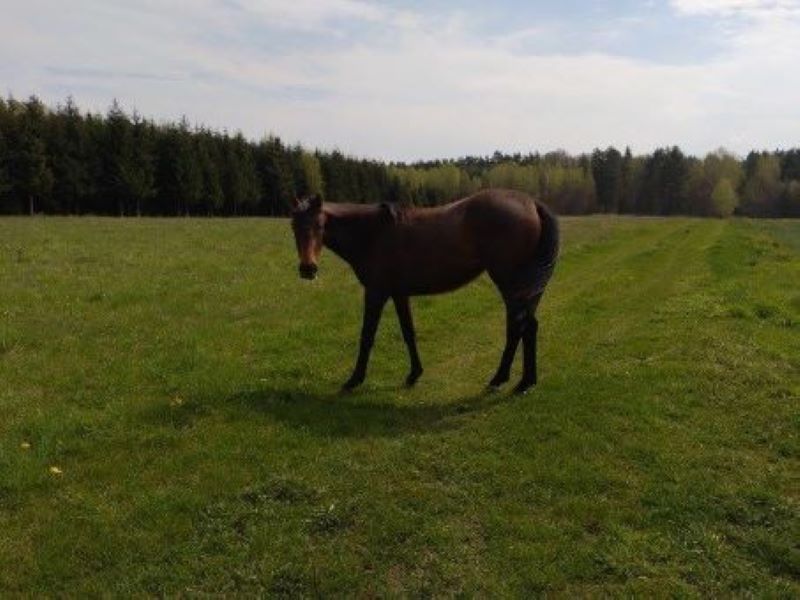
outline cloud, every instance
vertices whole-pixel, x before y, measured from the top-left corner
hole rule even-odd
[[[80,0],[68,12],[54,2],[32,0],[7,7],[0,28],[0,57],[0,79],[17,95],[36,93],[53,103],[72,93],[82,106],[104,111],[115,97],[146,115],[175,120],[181,116],[219,128],[240,129],[253,138],[272,131],[291,141],[385,159],[413,159],[508,151],[564,149],[577,152],[611,144],[646,152],[659,145],[676,144],[697,153],[725,145],[742,152],[754,146],[790,145],[800,138],[795,98],[800,97],[800,83],[794,62],[800,54],[800,30],[789,8],[796,2],[671,0],[672,9],[687,19],[717,15],[737,22],[719,29],[714,21],[707,34],[721,36],[722,51],[712,58],[676,65],[656,63],[634,56],[617,56],[572,43],[582,36],[566,22],[554,28],[524,21],[489,35],[480,14],[442,13],[393,9],[386,4],[359,0],[271,2],[251,0],[146,1],[138,3]],[[526,42],[546,37],[548,52],[531,51]],[[570,44],[557,46],[561,33],[571,33]],[[614,26],[626,27],[625,19],[617,19]]]
[[[796,0],[671,0],[671,6],[680,13],[688,15],[699,15],[761,17],[778,15],[787,16],[797,16],[800,11],[800,1]]]
[[[390,11],[378,5],[358,0],[294,0],[290,1],[260,0],[229,0],[229,4],[265,21],[270,26],[290,30],[331,31],[330,23],[351,20],[378,22],[387,19]]]

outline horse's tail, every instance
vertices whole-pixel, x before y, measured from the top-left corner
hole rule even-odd
[[[541,223],[540,235],[533,260],[525,270],[524,284],[516,296],[526,300],[531,300],[542,294],[554,271],[560,248],[560,239],[559,224],[557,218],[546,205],[536,201],[536,207]]]

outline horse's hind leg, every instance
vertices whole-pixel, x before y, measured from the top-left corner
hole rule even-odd
[[[510,377],[510,371],[517,348],[522,335],[526,319],[526,305],[506,299],[506,344],[496,373],[489,383],[489,387],[496,388],[507,382]]]
[[[525,319],[522,333],[523,351],[523,374],[521,380],[514,389],[514,393],[520,394],[525,392],[533,386],[537,384],[537,351],[538,321],[535,315],[542,294],[539,294],[526,306],[525,315]]]

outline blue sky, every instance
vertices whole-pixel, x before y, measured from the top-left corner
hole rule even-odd
[[[254,139],[271,132],[289,141],[376,158],[406,160],[485,153],[560,149],[578,153],[611,144],[643,152],[674,143],[697,155],[724,146],[736,152],[800,145],[800,0],[685,0],[524,2],[319,0],[145,0],[140,2],[77,0],[67,3],[32,0],[4,7],[0,31],[0,83],[15,96],[34,94],[53,104],[72,94],[82,107],[104,111],[115,97],[126,107],[158,119],[177,119],[184,114],[193,122],[243,132]]]

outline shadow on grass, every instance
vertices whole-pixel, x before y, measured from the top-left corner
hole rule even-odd
[[[501,403],[513,401],[513,398],[503,393],[485,391],[476,395],[450,403],[438,403],[430,400],[424,403],[405,404],[403,399],[386,397],[386,392],[366,390],[353,393],[316,393],[297,389],[264,388],[236,393],[225,401],[226,409],[239,418],[251,418],[253,412],[261,414],[294,428],[302,429],[319,436],[346,437],[387,437],[444,430],[460,426],[464,417],[486,411]]]

